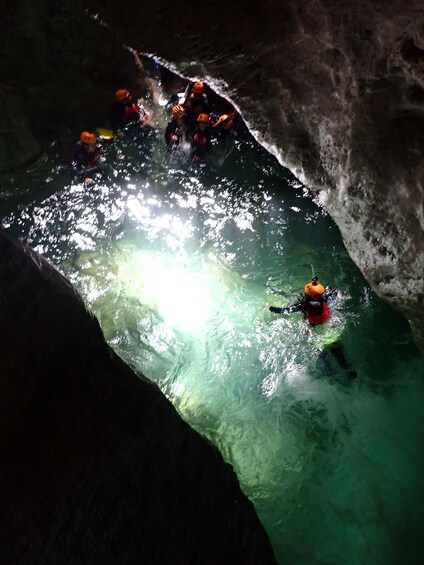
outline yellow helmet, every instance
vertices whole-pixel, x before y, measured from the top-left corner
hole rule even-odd
[[[80,135],[80,141],[88,145],[96,143],[96,136],[93,134],[86,131],[83,131]]]
[[[321,298],[325,291],[325,289],[323,285],[317,282],[317,280],[312,280],[311,282],[306,284],[304,288],[304,291],[307,296],[313,300],[316,300]]]
[[[185,112],[185,108],[181,105],[177,105],[172,108],[172,113],[173,117],[177,118],[181,118],[184,116]]]

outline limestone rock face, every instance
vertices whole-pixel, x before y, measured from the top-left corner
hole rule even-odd
[[[0,235],[0,320],[2,369],[0,373],[0,475],[1,492],[0,517],[0,562],[25,564],[166,564],[262,564],[275,563],[271,547],[252,505],[241,492],[234,472],[214,447],[184,423],[156,385],[138,376],[113,353],[104,340],[97,321],[86,310],[75,290],[52,266],[34,252]]]
[[[214,1],[200,5],[180,0],[128,0],[124,5],[113,0],[89,0],[86,4],[116,31],[121,41],[144,52],[158,55],[186,76],[206,80],[238,106],[257,139],[266,146],[313,191],[338,224],[347,249],[376,292],[409,318],[419,347],[424,351],[424,159],[424,5],[420,0],[383,2],[335,0],[312,2],[308,0]]]

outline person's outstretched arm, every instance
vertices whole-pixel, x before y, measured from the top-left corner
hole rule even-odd
[[[299,301],[292,305],[283,308],[271,306],[268,307],[269,311],[279,314],[291,313],[301,311],[304,309],[303,301],[299,299]]]

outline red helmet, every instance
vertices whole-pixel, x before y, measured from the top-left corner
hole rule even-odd
[[[129,91],[125,89],[118,89],[115,93],[115,100],[118,102],[120,102],[125,99],[129,97],[130,95]]]
[[[83,131],[80,135],[80,141],[84,143],[89,145],[97,143],[96,142],[96,136],[93,134],[86,131]]]
[[[195,82],[192,88],[192,93],[197,94],[202,94],[204,91],[204,83],[202,82]]]

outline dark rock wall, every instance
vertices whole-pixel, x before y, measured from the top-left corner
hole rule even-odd
[[[289,0],[217,1],[200,4],[184,0],[146,0],[142,3],[130,0],[123,5],[113,0],[89,0],[86,4],[116,31],[120,40],[144,52],[157,54],[186,76],[205,79],[237,105],[257,138],[314,191],[338,224],[347,249],[376,292],[405,314],[411,322],[419,346],[424,352],[424,159],[424,5],[421,0],[401,1]]]
[[[39,564],[182,564],[266,564],[275,562],[269,542],[251,504],[242,494],[232,468],[224,463],[218,451],[183,422],[172,406],[154,384],[138,376],[113,353],[104,340],[96,319],[88,313],[73,287],[40,256],[0,235],[0,332],[0,352],[2,367],[0,375],[0,563]]]
[[[34,133],[38,141],[58,136],[64,128],[70,128],[77,136],[81,130],[93,127],[107,127],[104,121],[109,115],[114,89],[123,86],[136,87],[138,78],[133,56],[117,42],[113,34],[87,15],[76,2],[69,0],[17,0],[2,6],[0,22],[1,47],[0,68],[0,98],[1,106],[0,129],[0,171],[13,169],[34,159],[40,153],[40,145],[34,140]]]

